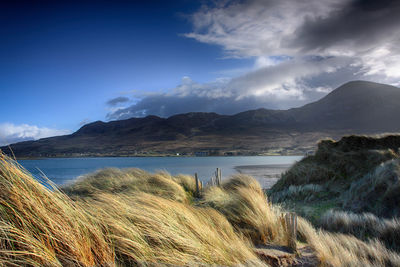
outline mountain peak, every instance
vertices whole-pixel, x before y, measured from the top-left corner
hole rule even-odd
[[[162,118],[154,116],[107,122],[98,121],[85,125],[72,135],[42,139],[25,143],[12,144],[11,147],[17,156],[34,156],[53,155],[58,156],[81,155],[131,155],[135,150],[145,154],[151,151],[159,153],[192,153],[196,151],[236,151],[240,153],[263,153],[267,150],[286,148],[290,150],[309,147],[315,144],[319,139],[328,137],[337,138],[344,134],[363,133],[361,134],[392,132],[400,131],[400,88],[388,85],[365,81],[352,81],[341,86],[318,101],[300,107],[287,110],[272,110],[262,108],[243,112],[233,115],[219,115],[215,113],[195,112],[174,115],[168,118]]]

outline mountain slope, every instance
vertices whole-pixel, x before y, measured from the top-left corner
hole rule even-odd
[[[41,139],[37,141],[29,141],[10,145],[15,155],[32,157],[43,156],[117,156],[153,153],[157,154],[174,153],[192,153],[200,150],[218,154],[230,151],[235,153],[250,154],[270,153],[272,151],[286,153],[301,153],[310,149],[318,139],[328,137],[337,138],[344,134],[353,133],[370,133],[395,132],[400,131],[400,89],[392,86],[364,81],[355,81],[344,84],[320,100],[301,107],[287,110],[276,110],[260,109],[247,111],[232,115],[221,115],[214,113],[192,113],[180,114],[165,118],[154,116],[107,122],[98,121],[85,125],[76,132],[70,135]],[[3,152],[10,153],[8,147],[2,147]]]
[[[400,89],[396,87],[377,83],[362,81],[355,81],[344,84],[320,100],[316,102],[308,104],[302,107],[287,111],[294,116],[299,123],[313,127],[317,126],[329,129],[343,129],[366,130],[396,131],[400,129],[399,125],[400,117],[396,114],[400,114]]]

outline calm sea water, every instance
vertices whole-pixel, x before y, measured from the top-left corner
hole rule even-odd
[[[237,157],[117,157],[113,158],[109,157],[99,158],[57,158],[33,160],[19,160],[18,162],[34,175],[39,177],[43,174],[55,183],[60,185],[72,181],[82,175],[90,173],[100,169],[109,167],[124,168],[129,168],[133,167],[143,169],[147,171],[154,172],[160,170],[165,170],[173,174],[183,173],[193,175],[196,171],[203,182],[208,181],[215,171],[217,167],[222,169],[222,177],[227,177],[237,172],[235,166],[250,166],[292,164],[302,158],[301,156],[239,156]]]

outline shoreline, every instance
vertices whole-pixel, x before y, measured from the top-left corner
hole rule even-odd
[[[157,157],[164,158],[172,157],[177,158],[210,158],[217,157],[215,158],[226,157],[262,157],[266,156],[270,157],[293,156],[304,156],[304,154],[258,154],[260,155],[249,154],[247,155],[245,154],[241,155],[228,155],[230,156],[224,155],[201,156],[182,155],[176,156],[178,155],[143,155],[121,156],[106,156],[108,155],[100,156],[78,156],[64,157],[60,156],[54,157],[16,157],[17,160],[34,160],[57,159],[69,159],[90,158],[153,158]],[[265,165],[247,165],[245,166],[236,166],[239,167],[263,166]]]
[[[255,178],[260,184],[263,189],[268,189],[272,187],[281,177],[282,173],[288,170],[293,164],[268,164],[264,165],[249,165],[235,166],[234,168],[238,173],[243,174],[249,175]]]

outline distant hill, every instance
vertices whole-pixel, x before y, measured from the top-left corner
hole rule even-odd
[[[316,141],[322,138],[338,138],[345,134],[354,133],[365,133],[400,132],[400,88],[387,85],[363,81],[352,81],[341,86],[319,100],[301,107],[287,110],[273,110],[263,109],[251,110],[232,115],[221,115],[214,113],[190,113],[175,115],[168,118],[153,116],[116,121],[105,122],[99,121],[85,125],[73,134],[17,143],[10,146],[17,157],[102,156],[126,156],[139,155],[178,154],[192,154],[196,152],[203,151],[209,154],[272,154],[276,153],[285,154],[298,154],[303,153],[314,148]],[[2,147],[3,152],[10,153],[9,147]]]

